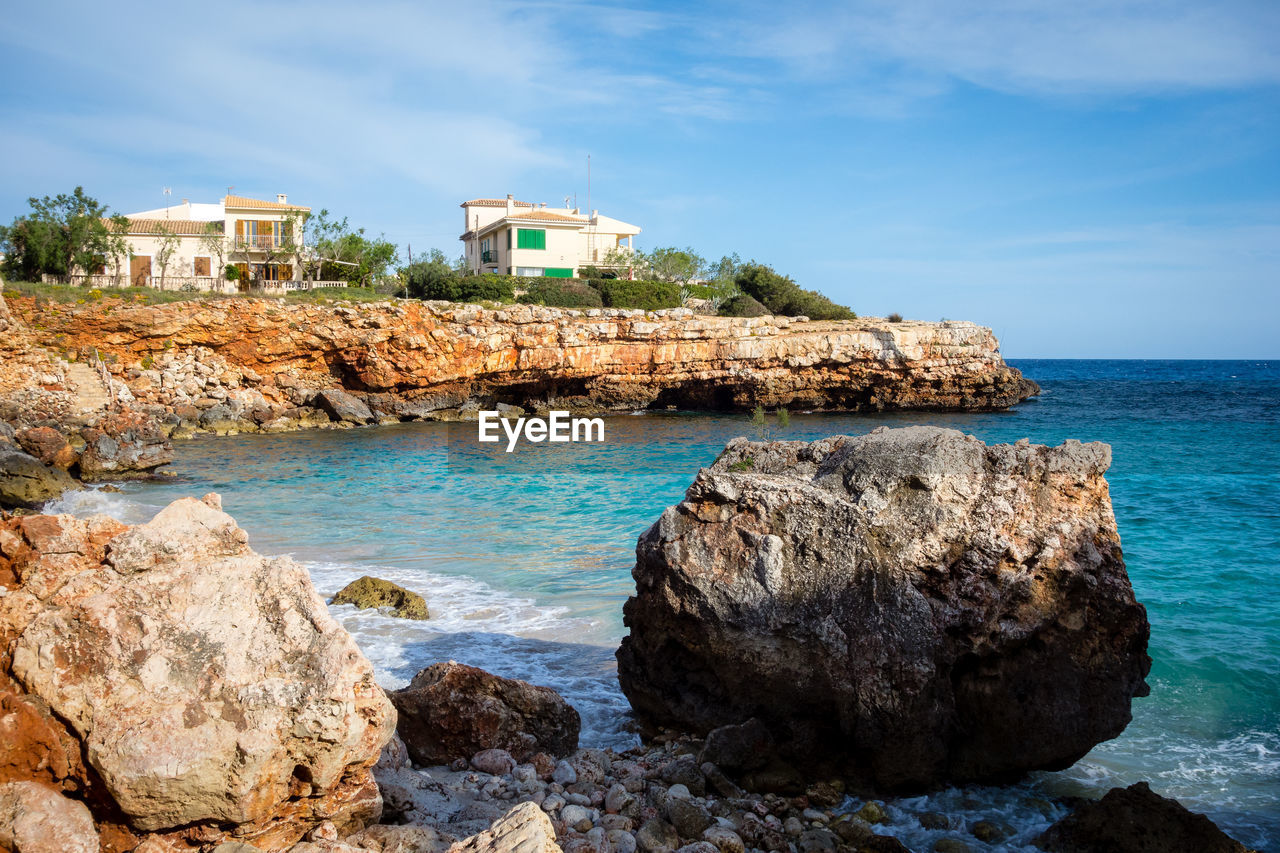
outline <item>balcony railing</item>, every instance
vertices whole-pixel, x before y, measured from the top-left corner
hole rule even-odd
[[[267,249],[274,248],[278,248],[285,244],[285,240],[283,236],[279,235],[238,235],[234,238],[235,248]]]
[[[486,250],[481,253],[482,263],[488,264],[489,263],[497,263],[497,252],[492,250]]]

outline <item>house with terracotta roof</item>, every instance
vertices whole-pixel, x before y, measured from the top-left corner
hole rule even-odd
[[[185,199],[179,205],[127,214],[128,226],[124,234],[129,252],[128,284],[176,289],[226,290],[225,268],[230,264],[240,271],[239,285],[242,290],[252,285],[281,287],[295,281],[300,269],[302,225],[311,208],[292,204],[283,193],[272,201],[228,195],[216,203],[193,203]]]
[[[504,199],[480,198],[463,202],[464,232],[460,238],[464,243],[466,260],[471,272],[526,276],[577,277],[583,266],[616,267],[617,256],[634,251],[633,238],[642,231],[639,227],[591,211],[588,217],[575,208],[548,209],[545,203],[537,204],[515,200],[510,194]]]

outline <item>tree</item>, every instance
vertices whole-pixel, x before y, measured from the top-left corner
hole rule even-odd
[[[322,279],[341,280],[357,286],[370,286],[386,275],[388,270],[398,262],[398,247],[383,237],[373,238],[367,237],[363,228],[352,229],[345,217],[340,220],[331,217],[327,210],[322,209],[311,224],[311,244],[307,253],[310,263],[310,271]]]
[[[174,233],[166,226],[162,224],[159,230],[159,236],[155,251],[155,259],[160,271],[160,290],[164,290],[167,272],[167,268],[180,245],[180,237]]]
[[[455,301],[459,299],[459,277],[443,252],[437,249],[432,249],[425,260],[418,261],[404,267],[401,272],[408,295],[413,298]]]
[[[625,248],[621,246],[617,246],[608,250],[601,264],[604,269],[599,272],[606,270],[618,278],[633,278],[633,270],[646,270],[649,265],[647,257],[642,252]],[[589,278],[606,277],[595,273],[584,276]]]
[[[77,272],[89,272],[100,266],[111,253],[111,232],[106,219],[108,208],[85,194],[82,187],[76,187],[73,193],[27,199],[32,212],[16,218],[0,235],[0,245],[5,255],[4,269],[11,277],[35,280],[44,274],[67,276]]]
[[[706,261],[689,247],[683,250],[672,247],[654,249],[647,257],[649,273],[656,279],[675,283],[684,286],[694,279],[700,278],[706,266]]]
[[[211,259],[210,272],[215,277],[223,273],[226,265],[227,241],[223,223],[219,222],[208,222],[205,231],[199,238],[199,246],[201,250],[208,253]]]

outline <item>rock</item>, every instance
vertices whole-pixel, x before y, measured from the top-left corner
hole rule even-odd
[[[569,828],[582,832],[590,830],[592,825],[591,810],[581,805],[566,805],[561,810],[561,818]]]
[[[425,620],[430,618],[426,601],[419,595],[388,581],[364,576],[344,586],[329,602],[334,605],[351,604],[361,609],[371,609],[390,608],[390,615],[408,619]]]
[[[471,760],[471,766],[483,773],[500,776],[512,772],[516,767],[516,762],[509,752],[503,749],[485,749],[473,756]]]
[[[661,779],[670,786],[679,785],[684,785],[693,796],[702,797],[705,793],[706,780],[701,771],[699,763],[693,756],[683,756],[665,765],[661,771]]]
[[[689,799],[683,799],[668,797],[666,807],[668,820],[674,827],[682,839],[701,839],[705,831],[712,825],[713,821],[709,813],[701,806]]]
[[[17,433],[15,437],[20,447],[46,465],[66,470],[71,468],[78,462],[79,454],[73,449],[65,436],[57,430],[50,427],[34,427]]]
[[[0,849],[14,853],[98,853],[100,842],[91,813],[84,805],[36,782],[24,781],[0,784]]]
[[[918,820],[921,826],[926,829],[933,830],[944,830],[950,828],[950,820],[944,815],[934,812],[926,812],[919,815]]]
[[[372,853],[445,853],[458,841],[454,837],[431,826],[421,826],[376,824],[344,838],[345,843],[364,851]]]
[[[974,823],[970,830],[971,834],[979,840],[989,844],[996,844],[1006,839],[1014,834],[1014,830],[1009,825],[987,820],[981,820]]]
[[[703,840],[707,841],[714,845],[720,853],[744,853],[745,845],[742,838],[733,830],[722,826],[714,825],[705,830],[703,834]]]
[[[567,786],[576,783],[578,778],[577,773],[572,764],[565,760],[560,760],[556,764],[551,777],[554,782],[563,786]]]
[[[609,843],[612,847],[613,853],[635,853],[638,847],[635,837],[631,832],[624,830],[613,829],[606,831],[606,837]]]
[[[179,844],[190,838],[212,847],[221,838],[277,849],[295,842],[325,819],[346,831],[357,830],[381,814],[381,800],[369,769],[393,730],[392,709],[351,637],[330,617],[304,569],[288,558],[264,559],[248,548],[246,535],[211,497],[175,501],[147,524],[127,527],[104,517],[31,516],[0,523],[0,578],[8,571],[22,583],[0,599],[0,639],[13,645],[8,672],[33,703],[43,703],[79,744],[93,772],[63,783],[93,790],[108,820],[126,820],[133,831],[159,833]]]
[[[958,839],[948,838],[942,838],[935,842],[933,848],[934,853],[972,853],[971,848],[966,844]]]
[[[65,470],[48,466],[26,452],[0,445],[0,508],[37,508],[42,504],[58,497],[65,491],[75,487],[75,482]]]
[[[889,819],[882,804],[874,801],[866,801],[855,814],[856,817],[868,824],[881,824],[888,823]]]
[[[766,725],[755,717],[742,723],[718,727],[708,733],[699,761],[713,763],[721,769],[733,773],[761,768],[767,763],[774,748],[773,739]]]
[[[825,829],[809,829],[802,832],[797,842],[799,853],[835,853],[840,845],[840,839],[835,833]]]
[[[855,848],[858,853],[912,853],[912,851],[896,838],[889,836],[873,835],[863,841]]]
[[[415,762],[422,765],[445,764],[457,758],[468,758],[482,749],[506,749],[518,763],[529,760],[539,751],[565,755],[576,748],[580,724],[579,714],[553,690],[495,676],[474,667],[444,662],[419,671],[408,687],[389,694],[399,713],[397,728]]]
[[[556,843],[554,828],[546,814],[533,803],[525,803],[515,807],[504,817],[494,823],[490,829],[459,842],[450,848],[450,853],[560,853],[560,849]]]
[[[624,607],[628,635],[618,652],[619,680],[638,716],[648,724],[706,733],[756,716],[769,728],[778,753],[813,772],[851,777],[886,789],[911,789],[955,781],[1003,781],[1034,769],[1062,769],[1127,726],[1132,697],[1146,695],[1148,622],[1126,575],[1104,473],[1111,459],[1108,446],[1070,442],[1055,448],[1024,444],[987,446],[952,429],[912,427],[812,442],[731,442],[715,465],[699,473],[682,503],[669,509],[639,540],[634,575],[638,591]]]
[[[660,818],[654,817],[645,822],[635,836],[638,848],[646,853],[671,853],[679,847],[679,837],[675,827]]]
[[[678,848],[677,853],[718,853],[718,848],[708,842],[700,840],[690,843]]]
[[[156,468],[171,463],[173,459],[172,446],[160,422],[154,418],[136,411],[123,411],[108,414],[80,432],[86,444],[79,461],[80,477],[87,481],[149,477]]]
[[[376,419],[372,412],[365,403],[344,390],[338,389],[327,389],[316,394],[310,400],[308,404],[327,413],[332,420],[360,425],[371,423]]]
[[[1190,811],[1175,800],[1153,793],[1146,782],[1139,782],[1126,788],[1114,788],[1097,802],[1084,804],[1052,826],[1036,840],[1036,844],[1050,853],[1188,853],[1254,853],[1225,834],[1206,816]]]
[[[705,762],[700,765],[700,769],[708,785],[722,796],[730,798],[742,798],[745,792],[731,780],[714,764],[710,762]]]

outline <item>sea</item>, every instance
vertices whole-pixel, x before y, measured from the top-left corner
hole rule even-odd
[[[297,558],[326,598],[362,574],[386,578],[425,595],[432,619],[413,623],[345,605],[330,608],[375,666],[381,685],[397,689],[430,663],[453,660],[556,688],[583,714],[582,745],[623,748],[637,744],[612,657],[624,632],[621,606],[632,590],[635,540],[736,435],[759,436],[746,415],[661,411],[608,417],[603,443],[491,445],[477,451],[474,424],[417,423],[358,429],[195,439],[178,443],[171,481],[123,484],[120,491],[71,492],[51,509],[83,515],[101,511],[130,522],[144,521],[175,498],[217,492],[259,552]],[[975,851],[1033,852],[1032,839],[1068,810],[1069,800],[1141,781],[1211,818],[1237,839],[1262,851],[1280,853],[1280,361],[1010,360],[1043,388],[1041,395],[1004,412],[973,414],[792,414],[789,426],[771,434],[794,440],[867,432],[881,425],[933,424],[957,429],[991,443],[1019,440],[1055,445],[1067,439],[1109,442],[1114,452],[1108,477],[1129,576],[1151,622],[1151,696],[1135,700],[1129,728],[1063,772],[1040,772],[1010,786],[963,786],[885,801],[892,822],[876,831],[896,835],[912,850],[931,851],[938,838],[956,837]],[[1004,824],[1010,836],[992,845],[979,841],[968,831],[979,819]],[[926,830],[917,818],[927,811],[947,814],[951,828]]]

